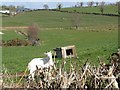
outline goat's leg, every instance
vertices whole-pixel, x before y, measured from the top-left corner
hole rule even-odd
[[[35,79],[34,78],[34,74],[35,74],[33,71],[32,76],[33,82]]]
[[[28,79],[29,77],[29,81],[31,78],[31,76],[33,81],[34,79],[34,74],[35,74],[34,70],[30,70],[30,73]]]

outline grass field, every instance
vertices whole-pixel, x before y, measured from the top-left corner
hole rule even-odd
[[[79,30],[71,29],[70,30],[71,24],[71,20],[72,14],[58,12],[42,11],[35,11],[33,12],[28,12],[22,13],[14,17],[3,17],[3,26],[27,26],[35,22],[36,23],[40,26],[40,31],[39,36],[41,40],[42,41],[41,46],[37,46],[33,47],[34,46],[20,47],[4,47],[2,48],[3,60],[3,64],[7,67],[9,71],[13,73],[17,72],[24,71],[26,67],[28,62],[33,58],[38,57],[44,57],[43,53],[50,50],[53,50],[53,48],[70,45],[76,45],[77,53],[79,57],[79,63],[82,64],[88,59],[91,64],[93,64],[97,65],[98,63],[97,57],[99,56],[101,57],[103,61],[108,62],[107,59],[111,53],[113,53],[117,48],[117,41],[118,37],[117,26],[117,17],[100,16],[90,15],[80,15],[81,20],[80,21],[80,26]],[[24,37],[19,35],[14,32],[15,28],[11,30],[4,30],[3,40],[9,40],[15,38],[24,38]],[[56,59],[60,61],[62,60],[60,59]],[[64,20],[62,19],[60,18],[64,18]],[[59,29],[62,28],[64,29]]]
[[[71,27],[72,24],[71,23],[73,18],[73,14],[71,13],[54,12],[51,11],[32,11],[34,12],[29,12],[21,13],[14,17],[15,16],[11,17],[3,17],[2,19],[3,27],[6,26],[26,26],[30,25],[35,22],[36,23],[42,28],[56,28],[61,27],[66,28]],[[109,27],[109,26],[111,27],[116,25],[117,27],[117,17],[101,16],[91,15],[79,14],[80,20],[80,27],[82,28],[91,27],[95,27],[99,28],[103,26],[103,27],[105,26]]]
[[[4,64],[12,71],[20,71],[24,70],[27,64],[32,58],[39,57],[44,57],[43,54],[46,51],[52,50],[53,48],[62,46],[71,45],[76,45],[77,51],[78,57],[79,55],[80,61],[81,63],[85,63],[83,62],[87,60],[85,59],[90,59],[89,62],[91,62],[93,64],[98,64],[97,57],[97,56],[101,56],[105,62],[107,61],[106,59],[115,49],[116,51],[117,43],[117,32],[92,32],[84,31],[66,30],[52,30],[48,31],[42,31],[41,34],[42,45],[41,46],[31,47],[33,46],[23,47],[3,47],[3,64]],[[8,33],[15,34],[12,31]],[[15,38],[14,36],[13,38]]]
[[[99,6],[95,7],[86,7],[72,8],[63,8],[62,10],[68,11],[72,11],[76,10],[77,12],[81,12],[94,13],[101,13],[100,8]],[[118,14],[118,6],[114,5],[108,5],[104,6],[104,14]]]

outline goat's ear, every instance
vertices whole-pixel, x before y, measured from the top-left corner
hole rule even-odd
[[[43,54],[47,54],[49,52],[47,51]]]
[[[45,52],[44,54],[46,55],[48,53]]]
[[[52,51],[49,52],[52,53]]]

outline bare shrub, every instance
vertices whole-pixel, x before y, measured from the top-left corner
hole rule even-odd
[[[101,2],[100,3],[100,9],[102,15],[104,11],[104,8],[105,2],[103,1]]]
[[[28,34],[28,40],[33,44],[31,45],[36,45],[40,39],[38,37],[39,30],[38,25],[34,23],[33,25],[32,23],[32,25],[28,27],[27,36]]]
[[[80,23],[80,14],[78,14],[75,10],[72,17],[72,21],[71,19],[72,23],[72,26],[76,28],[74,29],[79,29]]]

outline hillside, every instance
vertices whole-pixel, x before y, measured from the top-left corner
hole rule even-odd
[[[61,12],[49,11],[33,11],[31,12],[27,12],[21,13],[15,16],[9,17],[10,16],[6,17],[2,17],[2,23],[3,27],[6,26],[26,26],[30,25],[35,22],[36,23],[41,27],[44,28],[70,28],[72,25],[72,19],[74,19],[73,13],[65,13]],[[95,28],[95,27],[99,28],[97,27],[112,27],[117,26],[117,17],[103,16],[97,15],[99,16],[93,15],[79,14],[80,20],[80,27],[82,28],[91,27]]]
[[[77,30],[73,28],[71,28],[72,26],[73,13],[69,13],[50,11],[34,11],[30,12],[27,12],[21,13],[15,16],[10,17],[8,16],[2,17],[3,25],[3,27],[8,26],[13,26],[11,27],[18,26],[26,26],[30,25],[35,22],[36,23],[37,23],[40,28],[40,33],[38,34],[41,41],[41,45],[39,46],[13,47],[3,47],[2,50],[3,59],[3,63],[8,69],[9,67],[9,71],[13,73],[17,72],[24,71],[28,62],[32,59],[38,57],[44,57],[44,52],[52,50],[57,47],[60,47],[70,45],[75,45],[77,50],[77,54],[79,58],[79,64],[83,64],[88,58],[90,63],[95,64],[97,65],[98,63],[97,57],[100,56],[106,62],[108,62],[107,58],[112,52],[116,50],[117,46],[118,38],[117,25],[118,27],[118,18],[116,17],[105,16],[99,15],[95,15],[79,14],[80,20],[80,26],[79,30]],[[24,39],[26,38],[16,33],[15,30],[22,30],[26,31],[27,29],[5,29],[4,28],[3,33],[5,33],[2,38],[4,41],[9,40],[17,38],[21,38]],[[59,59],[55,60],[61,61],[63,61]]]
[[[92,6],[94,7],[81,7],[73,8],[75,7],[69,8],[63,8],[62,10],[68,11],[72,11],[76,10],[78,12],[83,12],[87,13],[85,12],[90,13],[102,13],[100,11],[100,7],[98,6],[99,7]],[[118,7],[115,5],[108,5],[104,6],[104,14],[118,14]]]

